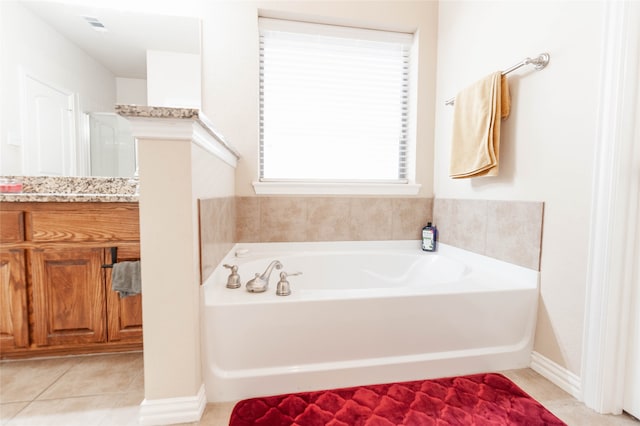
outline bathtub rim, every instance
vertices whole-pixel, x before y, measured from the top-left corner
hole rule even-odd
[[[404,254],[423,256],[442,255],[462,263],[471,269],[470,273],[461,279],[468,281],[479,275],[486,274],[503,280],[508,279],[516,283],[507,287],[478,289],[478,291],[505,291],[532,288],[539,289],[540,273],[535,270],[438,242],[437,252],[426,252],[421,249],[420,240],[389,240],[387,241],[350,241],[237,243],[231,248],[202,285],[203,294],[202,298],[204,306],[223,306],[244,303],[250,304],[259,303],[276,303],[286,301],[298,301],[303,302],[314,298],[301,298],[294,296],[281,297],[275,295],[275,287],[264,293],[250,294],[244,288],[246,277],[242,278],[243,284],[240,288],[232,290],[225,289],[226,277],[229,271],[221,265],[237,263],[241,264],[258,259],[273,259],[290,255],[299,256],[306,253],[367,252],[377,253]],[[342,289],[338,290],[306,290],[304,294],[317,296],[322,300],[338,299],[344,296],[373,298],[387,296],[386,289],[357,289],[351,290]],[[410,291],[397,291],[398,296],[405,296],[413,292],[420,294],[427,293],[431,290],[414,288]],[[222,290],[237,293],[225,300],[219,297]],[[243,301],[238,301],[238,293],[247,293]],[[237,252],[249,249],[249,253],[236,257]],[[291,286],[295,286],[294,280]]]

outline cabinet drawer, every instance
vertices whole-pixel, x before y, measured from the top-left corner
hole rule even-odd
[[[31,215],[31,241],[38,241],[124,241],[139,241],[139,218],[137,209],[120,209],[109,212],[102,210],[95,211],[89,209],[82,211],[34,211]]]
[[[134,246],[118,246],[117,249],[118,249],[117,256],[117,261],[131,261],[140,259],[140,248],[139,244]]]
[[[140,248],[139,244],[132,245],[132,244],[125,245],[116,245],[112,247],[105,248],[105,257],[104,264],[111,264],[117,262],[132,261],[136,261],[140,260]],[[116,249],[115,254],[113,249]]]
[[[15,243],[24,241],[24,212],[20,211],[0,211],[0,243]]]

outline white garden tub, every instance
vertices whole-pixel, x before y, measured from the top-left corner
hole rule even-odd
[[[212,402],[236,400],[256,396],[369,384],[421,379],[528,367],[532,348],[538,295],[538,272],[441,244],[435,254],[420,251],[418,241],[387,241],[383,242],[278,243],[237,244],[203,286],[203,366],[208,400]],[[243,285],[277,258],[283,265],[282,271],[304,273],[288,278],[293,294],[278,297],[275,293],[280,271],[273,269],[267,293],[248,293]],[[243,288],[228,290],[225,286],[229,270],[221,267],[225,264],[238,264]]]

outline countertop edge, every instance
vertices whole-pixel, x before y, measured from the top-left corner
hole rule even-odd
[[[5,193],[0,195],[0,202],[111,202],[134,203],[139,203],[139,195],[107,194],[49,194],[27,193]]]
[[[125,118],[167,119],[190,120],[195,121],[223,146],[228,151],[238,160],[241,158],[240,154],[226,139],[222,134],[212,123],[199,109],[193,108],[160,107],[116,104],[115,108],[115,112]]]

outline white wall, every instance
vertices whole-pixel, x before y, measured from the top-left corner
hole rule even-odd
[[[18,143],[22,140],[20,104],[20,72],[25,72],[66,92],[79,94],[80,111],[113,111],[116,97],[115,78],[109,71],[17,2],[13,1],[1,1],[0,6],[0,32],[1,54],[0,105],[1,109],[0,120],[0,175],[21,174],[21,147],[7,144],[9,137]]]
[[[123,105],[136,105],[143,106],[147,105],[147,79],[128,78],[118,77],[116,79],[116,103]]]
[[[147,105],[153,106],[174,107],[194,108],[201,109],[201,55],[153,50],[147,50]]]
[[[437,18],[438,2],[384,1],[324,1],[302,2],[248,1],[239,2],[217,1],[203,5],[203,111],[240,152],[243,157],[236,170],[236,196],[255,196],[251,183],[258,179],[259,136],[259,66],[258,19],[259,9],[268,11],[271,16],[296,19],[306,19],[321,22],[409,32],[418,31],[418,66],[416,152],[417,164],[416,182],[422,185],[420,196],[431,196],[433,185],[433,156],[434,96]]]
[[[197,256],[192,249],[192,224],[190,167],[191,157],[189,140],[158,140],[148,139],[134,132],[138,140],[140,183],[140,223],[142,272],[145,372],[145,399],[150,400],[195,395],[199,387],[199,348],[197,344],[198,331],[193,328],[192,309],[197,307],[193,302],[194,286],[198,287],[190,273]],[[165,373],[180,371],[178,375]]]
[[[437,93],[435,140],[435,197],[543,201],[545,205],[541,268],[541,294],[535,346],[536,351],[576,374],[580,375],[588,246],[593,160],[595,141],[601,46],[603,3],[596,1],[513,2],[509,1],[483,2],[441,2],[439,14]],[[467,180],[451,180],[448,171],[453,108],[444,105],[444,101],[469,84],[496,70],[503,69],[523,59],[542,52],[550,52],[551,62],[542,72],[528,67],[509,74],[512,96],[511,116],[502,125],[501,152],[501,168],[499,177]]]
[[[148,131],[149,127],[139,130],[134,121],[134,134],[139,140],[141,250],[143,286],[144,355],[145,359],[145,400],[150,401],[195,396],[202,385],[200,337],[200,290],[198,198],[227,197],[233,194],[234,180],[234,168],[192,142],[188,134],[168,140],[155,139],[147,135],[174,131],[177,123],[157,120],[160,131]]]

